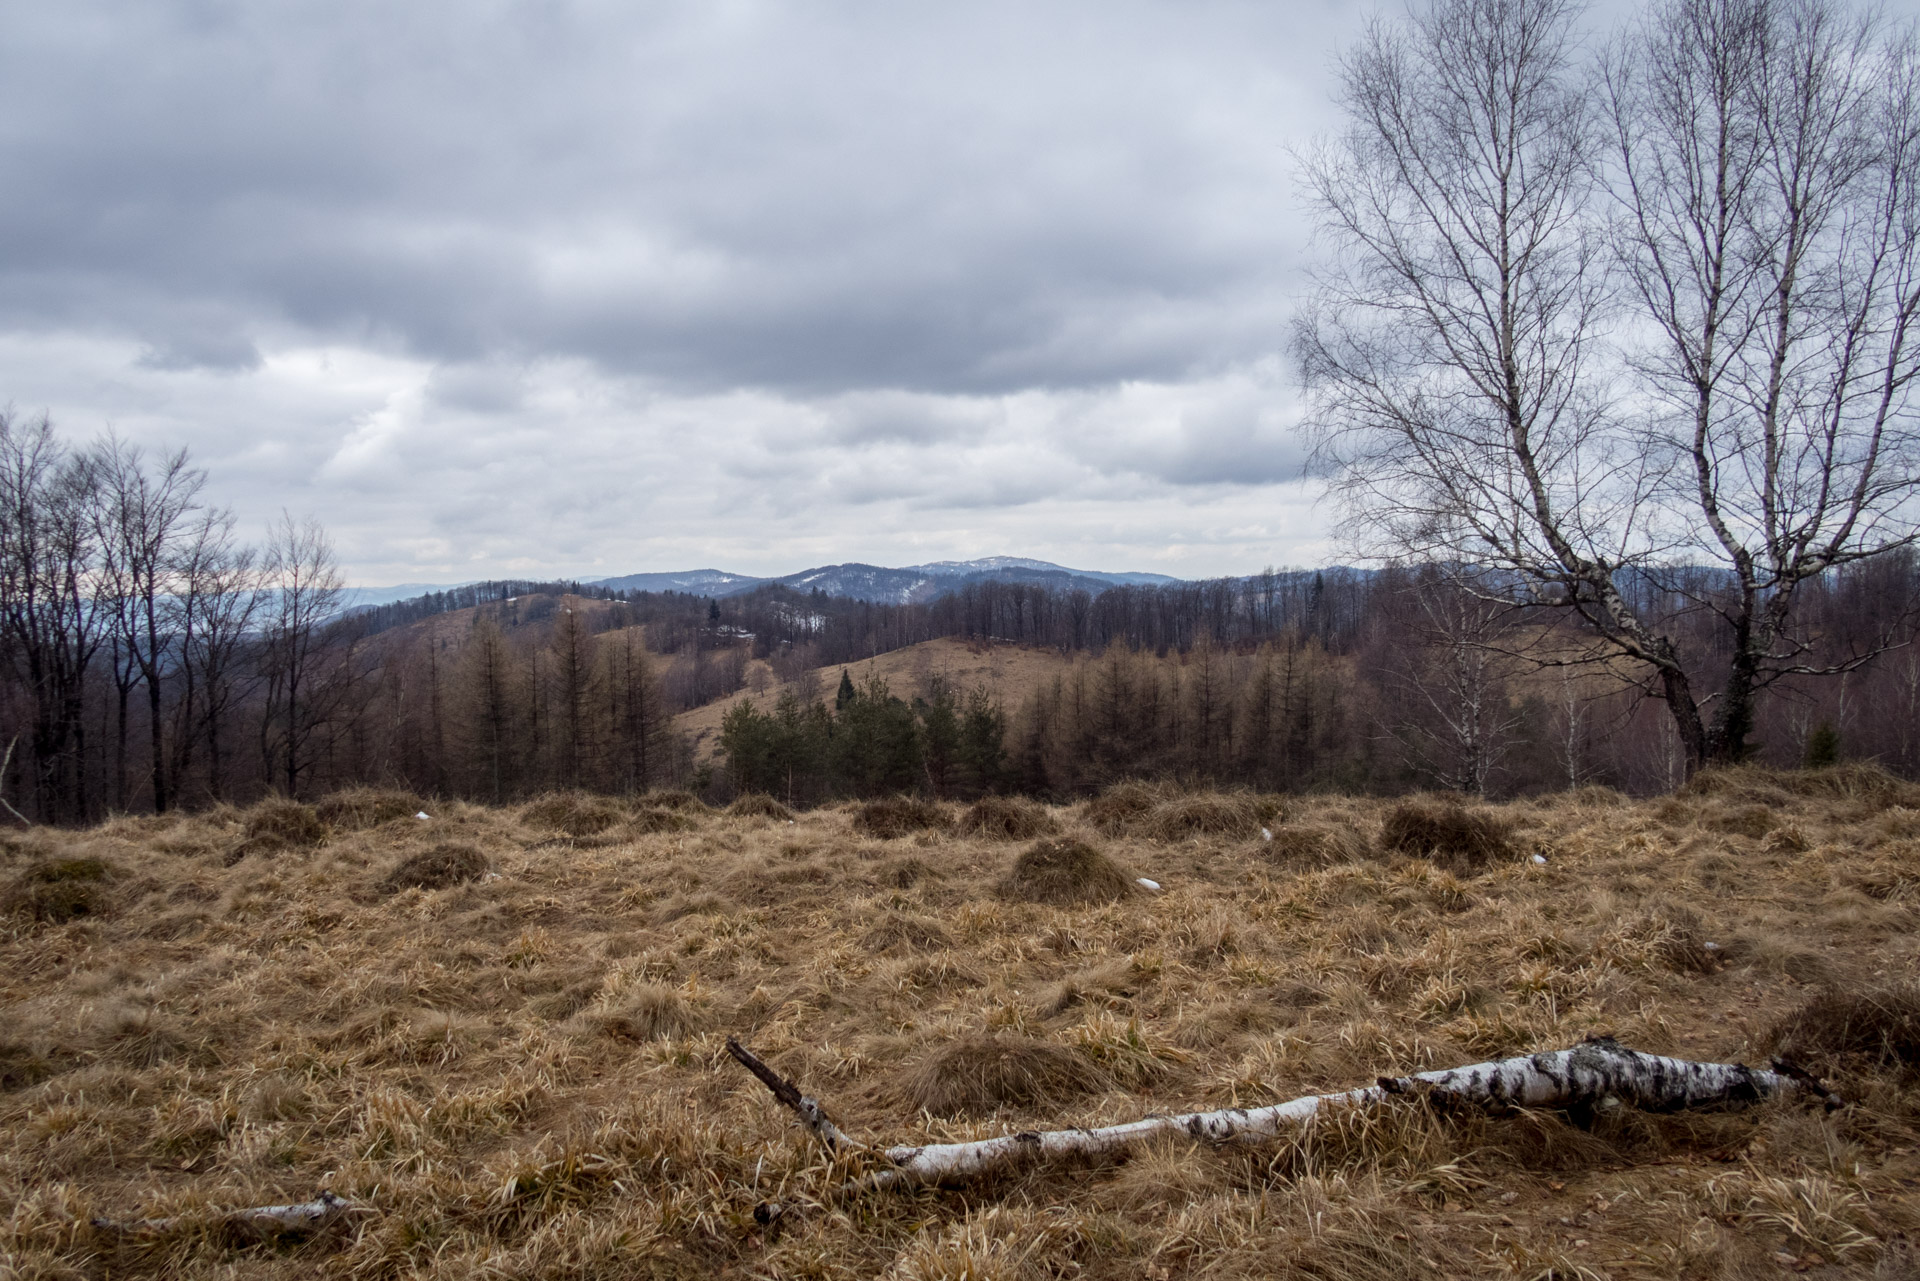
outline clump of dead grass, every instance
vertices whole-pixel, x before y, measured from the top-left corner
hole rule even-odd
[[[313,806],[281,797],[271,797],[257,803],[244,814],[244,831],[248,848],[261,850],[310,848],[325,842],[330,831]]]
[[[522,822],[533,827],[557,832],[570,837],[586,837],[603,833],[620,821],[622,813],[618,807],[604,798],[581,792],[554,792],[541,797],[523,807],[520,814]]]
[[[1087,803],[1083,812],[1087,822],[1108,836],[1133,835],[1152,840],[1171,842],[1198,837],[1258,839],[1264,829],[1280,821],[1284,808],[1278,797],[1248,792],[1189,791],[1163,782],[1125,781],[1114,785]]]
[[[1719,970],[1725,962],[1725,951],[1708,938],[1705,926],[1698,914],[1684,906],[1670,905],[1662,910],[1642,916],[1626,932],[1626,937],[1644,946],[1652,959],[1665,968],[1679,974],[1708,974]]]
[[[922,951],[951,947],[951,938],[938,922],[927,918],[893,914],[883,918],[862,937],[861,946],[871,952],[884,954],[913,951]]]
[[[399,819],[410,819],[425,810],[423,799],[411,792],[395,788],[355,787],[334,792],[318,801],[314,808],[319,820],[335,831],[360,831]]]
[[[0,1092],[7,1092],[26,1088],[56,1073],[60,1068],[41,1048],[14,1040],[0,1040]]]
[[[16,879],[6,895],[5,903],[9,911],[39,922],[57,924],[101,913],[106,907],[105,882],[111,877],[111,869],[98,858],[82,857],[43,860],[31,866]]]
[[[632,835],[648,835],[686,831],[696,827],[696,821],[687,813],[662,807],[646,806],[637,811],[626,825],[626,831]]]
[[[1380,838],[1386,851],[1427,859],[1449,871],[1474,873],[1492,864],[1515,859],[1519,855],[1510,838],[1510,825],[1489,813],[1471,808],[1451,798],[1415,797],[1396,803],[1387,815]]]
[[[1213,837],[1250,840],[1261,837],[1264,829],[1279,821],[1284,809],[1276,797],[1251,793],[1198,792],[1168,797],[1155,804],[1138,823],[1138,833],[1150,839],[1170,842],[1196,837]]]
[[[132,1067],[147,1068],[191,1057],[204,1057],[205,1047],[197,1043],[169,1019],[151,1009],[119,1005],[110,1007],[94,1016],[94,1034],[110,1056]]]
[[[1286,824],[1272,829],[1272,840],[1266,847],[1268,856],[1278,863],[1294,866],[1322,867],[1361,861],[1372,853],[1367,839],[1348,825]]]
[[[1872,802],[1874,809],[1893,806],[1920,807],[1920,786],[1901,779],[1872,762],[1851,762],[1814,769],[1776,770],[1747,765],[1702,769],[1677,790],[1676,796],[1710,797],[1764,804],[1778,804],[1792,798]]]
[[[695,1030],[697,1022],[683,995],[676,989],[648,982],[629,990],[620,1004],[594,1017],[593,1021],[602,1033],[617,1039],[643,1043],[687,1034]]]
[[[1136,892],[1135,880],[1102,852],[1080,840],[1068,838],[1039,841],[1021,854],[999,888],[1004,898],[1063,906],[1081,906],[1118,901]]]
[[[446,842],[405,858],[383,879],[379,887],[386,893],[395,893],[408,888],[435,890],[479,879],[488,871],[489,862],[485,854],[471,844]]]
[[[930,865],[920,858],[909,856],[886,862],[879,870],[880,881],[884,884],[899,889],[909,889],[933,877],[935,873]]]
[[[1852,992],[1827,987],[1780,1020],[1765,1039],[1775,1055],[1799,1063],[1830,1063],[1850,1055],[1883,1067],[1920,1067],[1920,983],[1911,981],[1896,985],[1870,987]]]
[[[862,833],[883,839],[903,837],[922,831],[946,831],[952,826],[952,818],[942,806],[920,798],[902,795],[865,802],[856,809],[853,819],[853,827]]]
[[[1086,802],[1082,812],[1087,822],[1106,835],[1113,836],[1124,834],[1154,809],[1158,804],[1176,794],[1172,788],[1163,783],[1128,780],[1111,785],[1099,795]]]
[[[984,796],[973,803],[961,816],[957,828],[963,833],[996,840],[1029,840],[1054,834],[1059,830],[1057,821],[1047,809],[1033,801],[1018,797]]]
[[[684,789],[656,789],[645,794],[641,803],[647,806],[685,812],[706,813],[711,808],[695,794]]]
[[[789,807],[772,797],[762,793],[749,792],[735,799],[726,809],[727,815],[735,817],[763,817],[779,821],[793,821],[794,813]]]
[[[1073,1050],[1025,1037],[975,1035],[948,1042],[929,1053],[906,1078],[903,1093],[913,1109],[938,1117],[986,1117],[1001,1109],[1054,1109],[1083,1096],[1104,1090],[1110,1084],[1099,1070]]]
[[[1758,840],[1773,832],[1779,823],[1773,809],[1763,804],[1737,806],[1701,816],[1702,824],[1711,830]]]

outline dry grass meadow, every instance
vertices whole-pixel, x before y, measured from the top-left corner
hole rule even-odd
[[[7,837],[0,865],[0,1277],[866,1277],[932,1278],[1914,1276],[1920,1213],[1920,1020],[1913,996],[1920,899],[1920,790],[1855,769],[1804,775],[1722,774],[1687,795],[1637,803],[1600,789],[1466,813],[1432,801],[1284,800],[1126,788],[1075,808],[830,809],[790,816],[770,802],[719,813],[672,794],[633,807],[565,795],[512,810],[433,804],[381,793]],[[970,1188],[840,1197],[848,1167],[823,1156],[722,1049],[733,1033],[817,1095],[854,1134],[895,1143],[1278,1099],[1577,1040],[1592,1032],[1683,1057],[1760,1062],[1782,1042],[1850,1101],[1832,1113],[1779,1103],[1709,1116],[1440,1115],[1408,1101],[1325,1123],[1282,1146],[1210,1149],[1172,1142],[1099,1167],[1025,1172]],[[308,1241],[248,1243],[218,1229],[219,1209],[308,1198],[326,1187],[367,1209]],[[172,1218],[166,1230],[132,1235],[89,1226],[92,1216]],[[769,1230],[752,1213],[767,1199],[797,1207]]]

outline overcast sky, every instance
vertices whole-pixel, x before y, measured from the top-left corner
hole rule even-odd
[[[1327,518],[1302,482],[1285,324],[1311,246],[1288,150],[1329,127],[1332,63],[1361,21],[1358,6],[1321,0],[692,3],[69,0],[9,7],[0,48],[0,400],[84,438],[111,427],[142,445],[186,444],[251,530],[283,508],[324,520],[355,583],[557,574],[587,577],[710,566],[768,575],[848,559],[890,564],[1001,553],[1197,577],[1324,560]]]

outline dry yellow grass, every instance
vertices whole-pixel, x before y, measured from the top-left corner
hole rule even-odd
[[[1920,812],[1858,787],[1818,796],[1758,784],[1641,805],[1595,792],[1498,808],[1522,857],[1469,875],[1377,851],[1387,804],[1347,799],[1291,800],[1277,836],[1106,837],[1076,808],[1052,812],[1062,831],[1165,889],[1083,908],[1007,900],[997,892],[1023,847],[946,830],[883,840],[857,834],[849,807],[796,815],[680,810],[690,827],[642,833],[630,820],[569,837],[547,812],[441,805],[430,822],[392,823],[226,860],[247,838],[248,814],[116,821],[93,831],[7,837],[0,883],[31,887],[36,868],[97,859],[89,912],[61,922],[16,907],[0,925],[0,1277],[1308,1277],[1911,1276],[1920,1144],[1912,993],[1920,912]],[[1783,1106],[1697,1117],[1434,1116],[1411,1102],[1338,1120],[1285,1145],[1224,1151],[1164,1142],[1098,1168],[1025,1175],[967,1189],[834,1200],[848,1167],[814,1148],[721,1047],[734,1033],[823,1099],[848,1131],[892,1142],[979,1136],[1050,1123],[1094,1124],[1179,1108],[1263,1102],[1610,1032],[1634,1047],[1697,1058],[1762,1060],[1778,1028],[1853,1100],[1832,1115]],[[308,1198],[324,1186],[369,1208],[343,1229],[304,1244],[248,1245],[207,1228],[209,1210]],[[448,843],[475,851],[491,872],[444,888],[392,887],[395,869]],[[173,1230],[136,1242],[90,1228],[89,1217],[181,1216]],[[799,1208],[772,1230],[752,1216],[770,1198]]]

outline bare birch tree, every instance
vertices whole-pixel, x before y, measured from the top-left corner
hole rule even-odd
[[[1342,97],[1351,126],[1308,164],[1314,193],[1343,255],[1296,330],[1322,467],[1381,552],[1493,570],[1508,600],[1571,611],[1596,641],[1594,658],[1624,655],[1642,664],[1669,707],[1689,768],[1744,754],[1756,695],[1782,676],[1840,669],[1869,655],[1815,666],[1791,624],[1798,588],[1828,571],[1912,542],[1917,453],[1906,396],[1916,357],[1908,338],[1920,297],[1920,102],[1911,47],[1825,0],[1669,0],[1613,50],[1600,77],[1580,67],[1573,5],[1562,0],[1436,0],[1404,26],[1376,25],[1345,62]],[[1719,636],[1691,650],[1622,588],[1639,575],[1660,579],[1684,569]]]
[[[181,546],[206,479],[205,471],[189,466],[185,448],[164,456],[150,466],[142,451],[111,436],[98,448],[95,459],[101,495],[95,514],[103,561],[97,591],[110,606],[115,643],[145,689],[148,711],[151,786],[154,811],[164,813],[170,804],[169,769],[171,756],[164,738],[168,720],[162,713],[166,679],[178,661]],[[124,776],[127,686],[120,683],[119,764]]]
[[[244,661],[262,603],[262,575],[257,551],[234,541],[235,520],[230,510],[204,510],[185,546],[180,567],[182,590],[179,618],[183,694],[178,704],[176,779],[185,778],[196,741],[205,741],[208,758],[206,785],[210,799],[225,800],[228,751],[223,731],[247,694]]]
[[[336,614],[343,589],[331,546],[323,528],[313,519],[297,524],[287,513],[270,530],[265,571],[267,580],[264,637],[265,704],[261,721],[261,752],[268,781],[282,783],[288,796],[297,796],[301,775],[310,766],[315,737],[326,722],[334,700],[328,697],[334,683],[323,680],[330,656],[326,651],[325,624]]]

